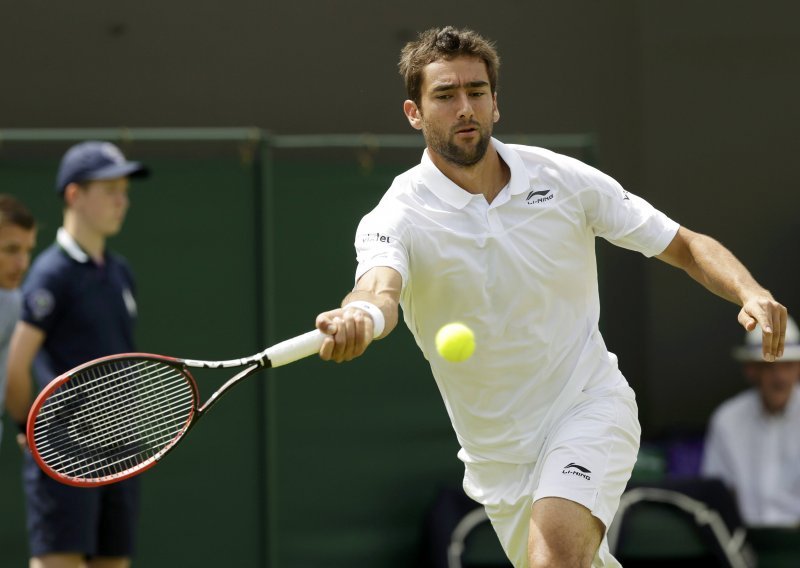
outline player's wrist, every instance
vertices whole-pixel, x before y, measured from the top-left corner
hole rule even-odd
[[[373,322],[373,337],[377,337],[381,335],[385,327],[385,318],[381,309],[369,302],[362,300],[356,300],[350,302],[343,306],[343,309],[356,308],[366,312],[371,318]]]
[[[16,425],[19,432],[23,434],[27,434],[27,423],[23,421],[21,422],[15,422]]]

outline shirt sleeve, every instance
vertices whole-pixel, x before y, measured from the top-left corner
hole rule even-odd
[[[396,226],[380,209],[376,208],[362,219],[356,231],[355,246],[357,258],[356,281],[372,268],[381,266],[393,268],[399,272],[405,288],[409,275],[409,257],[402,233]]]
[[[658,210],[645,200],[623,189],[617,181],[593,168],[585,165],[581,174],[583,187],[582,196],[587,222],[596,235],[605,239],[617,246],[642,253],[647,256],[654,256],[664,251],[678,231],[679,224]]]
[[[63,288],[55,274],[46,272],[37,272],[31,271],[22,288],[23,299],[20,319],[40,329],[46,333],[51,331],[65,308],[65,294]]]

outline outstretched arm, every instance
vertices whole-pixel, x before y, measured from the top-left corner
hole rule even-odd
[[[787,309],[775,300],[770,292],[758,284],[741,262],[726,248],[711,237],[680,227],[676,235],[667,247],[657,258],[669,264],[684,270],[694,279],[715,294],[740,306],[738,321],[748,331],[753,330],[758,323],[761,327],[763,334],[762,340],[764,361],[772,361],[783,355],[787,315]]]
[[[320,357],[325,360],[332,360],[338,362],[348,361],[363,354],[373,339],[373,320],[365,311],[356,307],[347,307],[351,302],[364,301],[374,305],[382,312],[385,322],[384,330],[379,338],[387,336],[397,324],[399,302],[402,285],[402,276],[395,270],[388,267],[375,267],[366,272],[358,281],[354,290],[347,295],[342,302],[342,307],[322,313],[316,318],[316,325],[319,330],[328,335],[320,350]]]

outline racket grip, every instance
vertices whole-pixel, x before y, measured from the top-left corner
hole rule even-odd
[[[314,330],[278,343],[267,349],[265,353],[271,364],[271,367],[278,367],[318,353],[326,336],[325,334],[315,328]]]

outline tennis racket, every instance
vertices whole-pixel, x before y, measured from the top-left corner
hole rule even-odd
[[[166,455],[216,402],[235,385],[258,371],[287,364],[318,352],[326,336],[317,329],[274,345],[253,356],[225,361],[204,361],[141,353],[127,353],[103,357],[83,364],[57,377],[39,394],[30,411],[27,423],[27,440],[34,458],[44,472],[60,482],[74,486],[91,487],[118,482],[146,471]],[[229,368],[244,367],[241,371],[227,381],[201,406],[197,385],[188,368]]]

